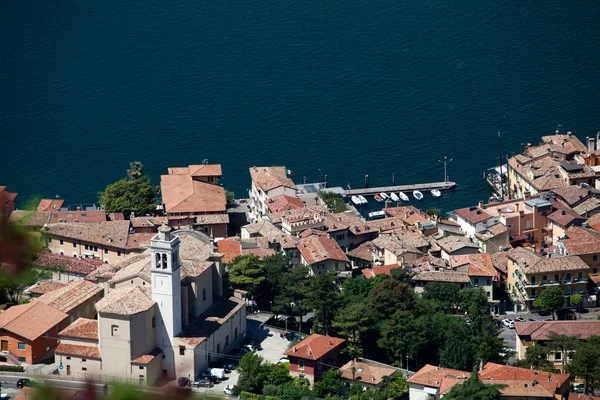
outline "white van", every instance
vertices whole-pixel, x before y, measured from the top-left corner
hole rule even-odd
[[[220,380],[224,380],[225,378],[225,370],[221,368],[210,368],[205,371],[205,373],[206,375],[211,376]]]

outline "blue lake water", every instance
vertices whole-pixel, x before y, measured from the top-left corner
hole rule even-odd
[[[0,88],[0,137],[3,149],[0,167],[0,183],[18,192],[21,205],[34,196],[62,196],[70,203],[95,201],[97,192],[124,175],[130,160],[141,160],[156,184],[167,167],[199,163],[204,159],[224,165],[224,185],[241,197],[250,185],[249,166],[283,164],[294,171],[295,181],[316,181],[325,173],[332,184],[361,187],[366,173],[372,186],[390,184],[393,171],[398,185],[443,180],[443,167],[437,160],[444,156],[453,158],[447,174],[461,186],[437,201],[427,196],[422,205],[447,209],[474,204],[490,195],[481,172],[497,163],[497,130],[502,132],[504,152],[520,152],[526,142],[538,143],[540,135],[551,134],[558,124],[584,138],[600,130],[599,108],[600,1],[427,1],[291,0],[237,1],[150,0],[145,2],[60,0],[50,2],[5,0],[0,7]]]

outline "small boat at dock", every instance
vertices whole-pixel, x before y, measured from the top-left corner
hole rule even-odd
[[[384,200],[380,195],[376,194],[375,193],[374,198],[375,200],[379,202],[383,202]]]
[[[396,193],[392,192],[391,194],[390,192],[390,197],[393,201],[398,202],[400,201],[400,199]]]
[[[397,193],[399,194],[400,199],[406,202],[410,201],[409,200],[409,197],[404,193],[402,192]]]
[[[382,209],[381,211],[370,212],[368,215],[369,219],[385,218],[385,213]]]
[[[363,204],[367,204],[368,202],[366,198],[364,196],[360,195],[358,197],[362,205]]]
[[[420,191],[416,190],[414,191],[413,192],[413,197],[418,200],[422,200],[423,199],[423,195]]]
[[[435,189],[431,190],[431,193],[433,197],[437,198],[441,197],[441,193],[438,189]]]
[[[385,201],[389,199],[389,197],[386,193],[382,192],[378,195]]]
[[[357,204],[357,206],[361,204],[361,201],[358,196],[351,196],[351,200],[356,206]]]

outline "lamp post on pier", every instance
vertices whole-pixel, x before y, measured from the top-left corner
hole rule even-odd
[[[447,164],[453,161],[453,159],[448,159],[446,156],[442,159],[444,160],[439,160],[437,161],[444,164],[444,183],[448,182],[447,181]]]

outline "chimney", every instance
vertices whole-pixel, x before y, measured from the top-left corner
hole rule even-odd
[[[484,204],[483,201],[480,200],[478,203],[478,207],[480,208],[484,208]]]
[[[594,151],[596,146],[596,138],[592,137],[586,137],[587,145],[587,149],[588,153],[590,153]]]
[[[293,352],[297,352],[297,348],[295,345],[293,348]]]
[[[328,344],[331,345],[332,345],[332,344],[331,340],[328,340]]]
[[[597,132],[596,139],[596,150],[600,150],[600,132]]]

